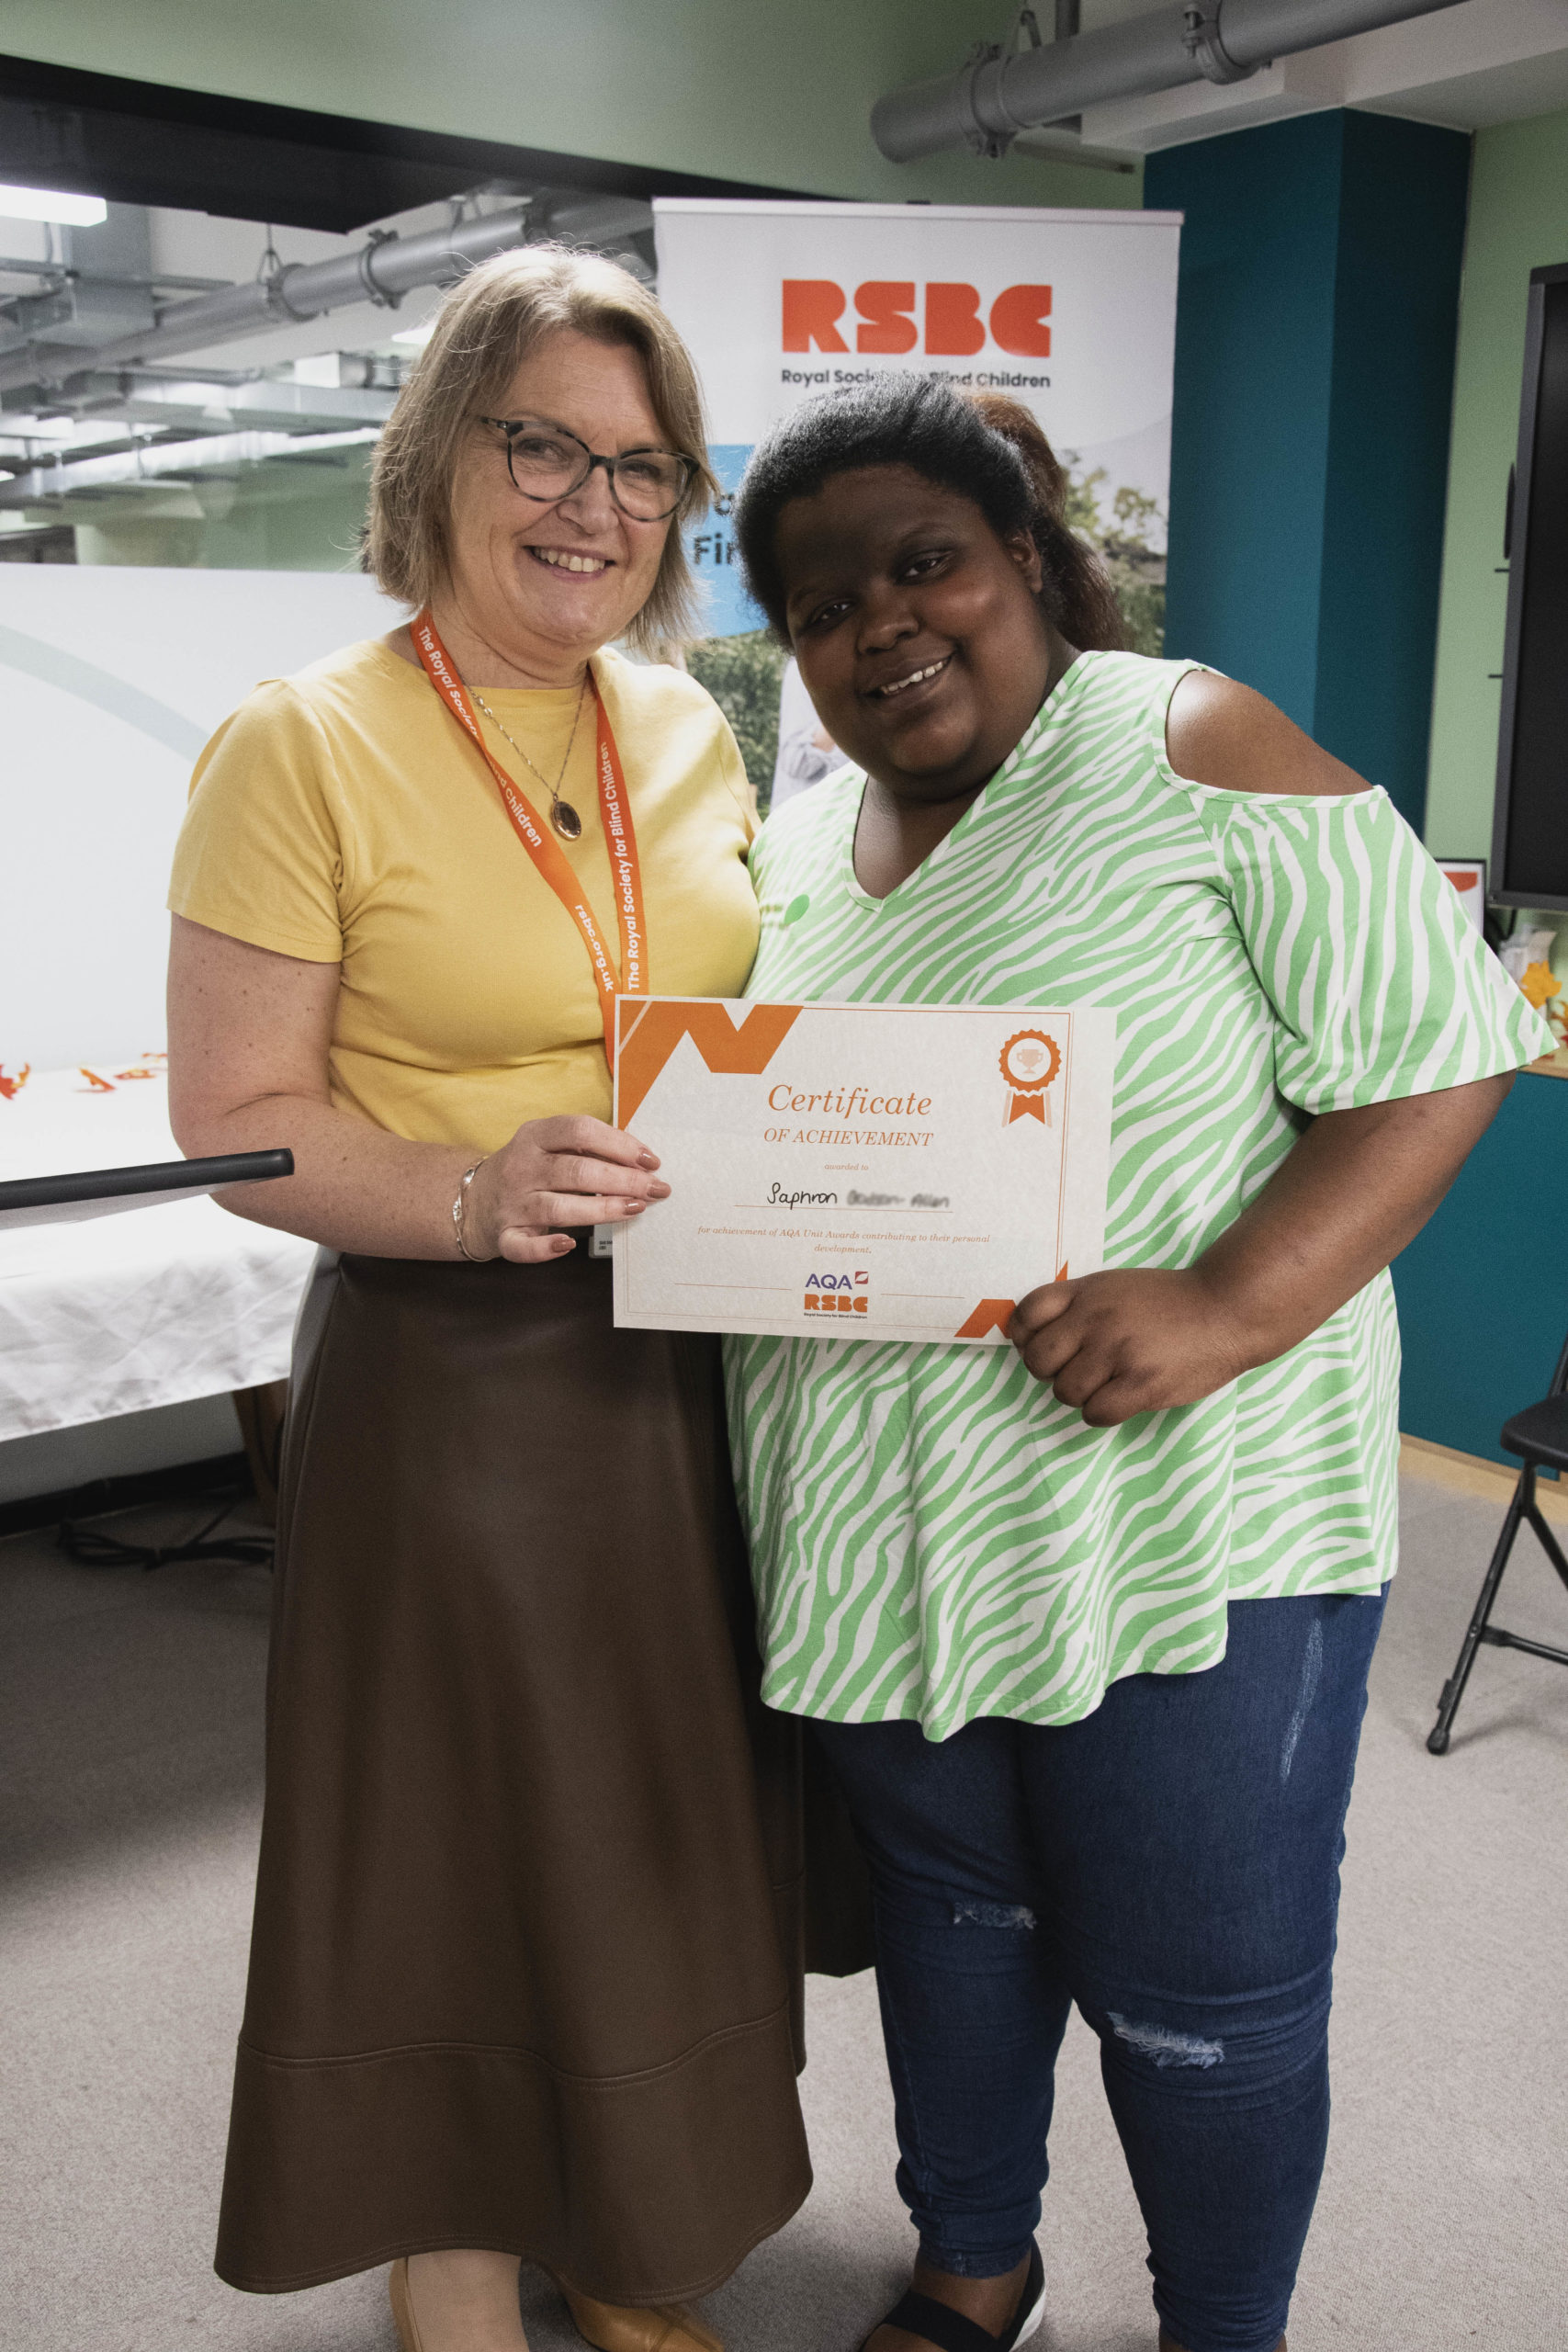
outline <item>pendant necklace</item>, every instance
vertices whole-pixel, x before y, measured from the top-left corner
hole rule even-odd
[[[550,823],[563,840],[576,842],[582,834],[582,821],[575,807],[560,798],[558,786],[564,780],[574,742],[589,677],[585,669],[566,751],[556,782],[552,784],[490,707],[477,689],[469,689],[473,700],[551,795]]]

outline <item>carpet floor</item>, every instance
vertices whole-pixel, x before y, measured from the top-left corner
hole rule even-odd
[[[238,1566],[98,1571],[72,1566],[41,1536],[0,1543],[0,2352],[393,2352],[382,2271],[294,2297],[246,2298],[223,2288],[209,2268],[234,2033],[240,2015],[259,1802],[266,1576]],[[1404,1555],[1378,1656],[1350,1826],[1334,2025],[1335,2120],[1328,2166],[1292,2320],[1293,2351],[1379,2352],[1463,2344],[1489,2352],[1558,2352],[1568,2340],[1568,1673],[1517,1654],[1483,1650],[1448,1758],[1432,1759],[1423,1746],[1498,1521],[1489,1504],[1407,1479]],[[804,2211],[704,2308],[736,2352],[849,2352],[900,2289],[912,2246],[892,2181],[891,2121],[870,1978],[812,1984],[806,2099],[818,2184]],[[1154,2352],[1141,2227],[1101,2094],[1092,2038],[1076,2022],[1063,2054],[1043,2238],[1050,2293],[1040,2352]],[[1502,1623],[1560,1645],[1568,1634],[1568,1600],[1527,1533],[1506,1584]],[[547,2281],[525,2276],[523,2302],[533,2352],[580,2352]],[[153,1541],[170,1521],[141,1512],[122,1530]]]

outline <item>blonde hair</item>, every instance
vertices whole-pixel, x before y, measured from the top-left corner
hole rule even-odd
[[[452,490],[462,448],[477,414],[496,413],[519,367],[547,336],[563,329],[638,353],[650,401],[669,447],[694,460],[696,469],[669,531],[652,592],[626,635],[634,649],[653,653],[662,642],[701,635],[681,526],[705,513],[717,486],[705,463],[706,435],[700,390],[690,355],[653,297],[629,272],[604,257],[554,244],[506,251],[470,271],[446,294],[425,347],[399,397],[375,451],[365,560],[387,594],[419,608],[447,581]]]

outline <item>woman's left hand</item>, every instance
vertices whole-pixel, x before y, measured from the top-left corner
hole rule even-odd
[[[1027,1295],[1015,1310],[1007,1332],[1029,1371],[1093,1427],[1113,1426],[1140,1412],[1197,1402],[1235,1378],[1250,1362],[1244,1338],[1228,1308],[1200,1271],[1109,1271],[1043,1286]]]

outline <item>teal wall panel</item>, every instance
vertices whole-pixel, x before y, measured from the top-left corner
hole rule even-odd
[[[1404,1350],[1400,1425],[1404,1431],[1482,1457],[1515,1463],[1498,1445],[1500,1425],[1514,1413],[1545,1395],[1568,1325],[1568,1239],[1558,1206],[1556,1173],[1568,1159],[1568,1082],[1529,1072],[1521,1076],[1435,1216],[1393,1266]]]
[[[1347,111],[1334,119],[1342,126],[1341,219],[1335,303],[1333,390],[1325,483],[1314,735],[1325,747],[1383,786],[1419,831],[1424,815],[1471,141],[1460,132],[1396,119]]]
[[[1203,659],[1254,686],[1310,729],[1315,695],[1324,490],[1329,437],[1340,143],[1337,115],[1322,115],[1174,148],[1147,158],[1145,204],[1183,211],[1172,428],[1169,565],[1166,622],[1167,653]]]
[[[1339,110],[1172,149],[1148,159],[1145,203],[1185,211],[1174,399],[1167,651],[1201,657],[1260,689],[1334,752],[1385,788],[1416,827],[1423,813],[1470,140],[1463,134],[1388,118]]]

